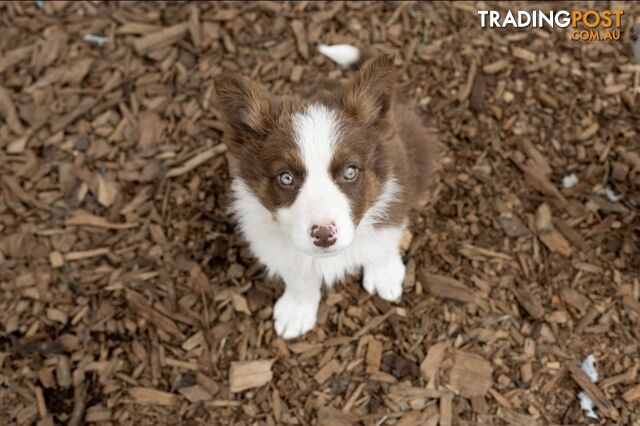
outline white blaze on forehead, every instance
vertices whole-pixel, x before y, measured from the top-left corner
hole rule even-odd
[[[335,112],[320,104],[311,104],[304,113],[294,115],[293,120],[294,140],[298,146],[302,154],[303,161],[307,170],[307,174],[322,169],[327,171],[329,167],[333,153],[334,148],[338,140],[340,131],[337,117]]]

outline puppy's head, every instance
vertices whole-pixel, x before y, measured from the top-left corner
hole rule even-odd
[[[347,85],[333,91],[320,91],[307,100],[290,97],[282,98],[272,97],[261,87],[241,77],[225,75],[216,79],[217,108],[225,125],[225,142],[238,163],[238,176],[252,191],[299,250],[314,255],[330,255],[348,247],[353,241],[358,226],[373,219],[372,210],[381,210],[378,205],[387,181],[393,179],[389,156],[388,142],[394,131],[392,114],[393,94],[393,71],[391,58],[377,57],[366,62]]]

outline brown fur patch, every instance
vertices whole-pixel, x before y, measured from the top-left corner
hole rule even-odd
[[[408,195],[409,203],[408,208],[418,208],[424,206],[428,201],[434,189],[439,168],[439,162],[441,154],[441,147],[433,130],[425,126],[422,119],[412,110],[405,105],[399,103],[395,108],[395,114],[399,137],[406,149],[409,160],[407,170],[407,187],[410,191]]]
[[[381,156],[375,144],[365,138],[362,129],[352,128],[347,131],[345,136],[335,148],[330,168],[330,173],[334,181],[351,202],[352,212],[352,217],[355,223],[359,223],[366,211],[373,206],[379,195],[384,177],[387,173],[384,166],[379,163]],[[343,176],[346,167],[355,166],[359,172],[358,178],[352,182],[346,181]]]

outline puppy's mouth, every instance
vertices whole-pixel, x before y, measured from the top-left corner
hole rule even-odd
[[[344,250],[343,248],[341,249],[324,249],[324,250],[312,253],[313,258],[314,257],[322,258],[331,257],[337,255]]]
[[[320,249],[314,250],[310,253],[312,257],[319,258],[324,258],[336,256],[342,253],[351,246],[351,242],[348,245],[339,247],[331,247]]]

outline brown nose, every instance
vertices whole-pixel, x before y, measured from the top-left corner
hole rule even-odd
[[[326,248],[331,246],[335,243],[337,239],[336,234],[337,234],[337,230],[334,224],[330,223],[325,225],[313,225],[311,229],[311,235],[314,245],[322,248]]]

